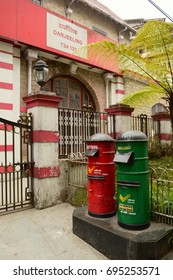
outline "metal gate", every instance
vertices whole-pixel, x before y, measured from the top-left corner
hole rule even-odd
[[[87,185],[87,161],[86,157],[81,154],[76,155],[74,154],[73,154],[69,156],[68,161],[68,186],[85,188]]]
[[[67,162],[68,168],[68,172],[67,201],[74,205],[78,207],[79,206],[85,205],[87,201],[87,189],[86,191],[87,183],[87,160],[85,156],[83,154],[79,153],[80,154],[73,154],[69,155]]]
[[[32,206],[32,174],[33,170],[32,147],[32,118],[31,114],[27,116],[21,116],[17,123],[1,118],[0,119],[0,213],[10,212],[11,211],[25,209]]]

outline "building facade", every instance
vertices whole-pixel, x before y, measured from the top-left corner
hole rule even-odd
[[[71,100],[67,92],[68,97],[67,104],[60,104],[64,107],[75,108],[81,108],[86,102],[90,102],[96,111],[101,111],[120,100],[124,90],[124,83],[121,74],[118,69],[117,65],[106,65],[102,62],[94,61],[94,57],[91,58],[75,56],[74,51],[80,47],[103,39],[118,42],[119,38],[123,36],[124,40],[128,42],[130,38],[130,34],[133,30],[124,22],[106,8],[96,1],[58,1],[54,0],[50,1],[46,0],[39,1],[25,0],[15,0],[11,1],[1,1],[1,6],[0,51],[1,55],[0,60],[0,69],[1,73],[0,90],[1,91],[0,104],[1,116],[13,120],[17,120],[19,115],[26,110],[23,98],[27,95],[38,90],[39,88],[33,75],[33,67],[36,60],[40,58],[46,61],[50,69],[49,80],[46,86],[46,90],[58,92],[56,85],[58,83],[68,83],[67,87],[76,87],[76,99],[80,98],[80,106],[77,100]],[[106,85],[108,88],[108,95],[106,101]],[[64,92],[62,87],[58,93]],[[110,72],[113,75],[103,75]],[[5,16],[8,9],[8,18]],[[66,98],[63,94],[64,102]]]
[[[51,91],[55,92],[61,96],[60,90],[63,93],[61,98],[69,104],[61,103],[61,107],[77,108],[81,108],[91,103],[94,110],[101,111],[118,102],[122,99],[123,95],[133,92],[141,88],[145,85],[145,81],[133,79],[133,75],[122,76],[117,65],[113,65],[100,61],[96,61],[94,57],[87,57],[87,54],[81,54],[81,57],[74,54],[75,50],[90,43],[105,40],[111,40],[118,43],[121,41],[128,43],[135,34],[135,29],[97,1],[89,0],[72,1],[54,0],[51,1],[45,0],[36,1],[32,0],[15,0],[13,1],[2,1],[0,10],[1,16],[0,41],[0,69],[1,73],[0,88],[1,93],[0,100],[0,108],[1,116],[15,121],[21,113],[26,112],[25,105],[23,101],[23,97],[38,90],[39,88],[33,75],[33,67],[36,60],[40,58],[44,60],[48,65],[50,70],[48,83],[46,85],[45,90]],[[70,100],[70,83],[72,87],[76,87],[76,100]],[[57,83],[67,83],[66,96],[63,88],[57,88]],[[148,108],[143,107],[140,111],[151,115],[152,111]],[[5,16],[8,9],[8,17]],[[138,109],[135,114],[140,113]]]
[[[87,130],[86,115],[88,123],[91,119],[89,112],[104,112],[120,101],[124,95],[135,91],[145,86],[145,81],[135,79],[131,74],[123,76],[117,65],[106,61],[98,61],[95,55],[84,52],[79,55],[75,51],[81,47],[102,40],[113,41],[117,43],[123,42],[128,44],[137,31],[107,8],[95,0],[12,0],[4,1],[0,0],[0,16],[1,20],[0,31],[0,117],[11,121],[16,122],[21,114],[25,115],[29,107],[34,116],[34,132],[33,136],[34,148],[34,181],[35,205],[40,208],[55,204],[65,191],[65,185],[67,166],[57,159],[57,151],[61,151],[63,156],[68,156],[70,144],[70,152],[79,152],[74,135],[69,133],[73,130],[79,137],[79,146],[84,144],[82,131],[84,122]],[[43,95],[37,104],[31,97],[41,90],[36,82],[33,71],[34,63],[40,59],[45,61],[49,67],[49,76],[47,82],[44,86],[44,93],[53,94],[55,98],[51,103],[49,97],[45,100]],[[6,149],[5,158],[11,161],[20,157],[20,153],[13,147],[11,135],[8,141],[5,140],[6,136],[2,135],[0,145],[0,162],[4,162],[4,150]],[[118,116],[121,120],[121,129],[126,127],[127,119],[132,110],[126,109],[125,116],[121,115],[120,108],[118,108]],[[95,115],[96,119],[95,125],[100,118],[104,121],[104,115]],[[59,118],[56,119],[57,113],[54,106],[61,109]],[[148,113],[148,108],[143,107],[141,113]],[[5,165],[1,164],[0,171],[3,175]],[[42,109],[36,108],[38,104],[44,105]],[[80,114],[82,110],[87,111],[85,116]],[[64,120],[62,127],[57,126]],[[0,127],[3,131],[4,127],[0,122]],[[94,121],[92,118],[91,133]],[[15,143],[16,147],[19,142],[19,138]],[[73,114],[73,122],[69,119]],[[58,140],[61,145],[58,147]],[[52,107],[48,109],[50,103]],[[135,112],[139,114],[140,110]],[[14,157],[14,149],[16,154]]]

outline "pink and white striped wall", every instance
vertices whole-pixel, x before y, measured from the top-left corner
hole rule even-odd
[[[16,45],[12,42],[6,40],[0,39],[0,116],[14,121],[18,119],[20,114],[20,46]]]
[[[15,44],[12,42],[1,38],[0,41],[0,117],[13,121],[17,121],[19,119],[20,111],[20,46]],[[3,133],[0,133],[0,161],[2,161],[2,153],[5,148],[4,144]],[[9,159],[10,161],[10,154],[13,148],[11,141],[9,136],[8,139],[8,143],[7,147]],[[3,129],[2,123],[0,129]]]

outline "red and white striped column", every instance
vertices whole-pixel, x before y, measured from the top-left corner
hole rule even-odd
[[[111,82],[111,105],[113,105],[121,101],[124,96],[124,81],[122,76],[115,76]]]
[[[170,119],[170,115],[169,113],[161,112],[159,113],[157,113],[154,115],[152,117],[155,123],[154,128],[155,131],[153,131],[154,136],[158,136],[158,137],[162,144],[168,143],[166,144],[171,144],[172,134],[171,123]]]
[[[111,115],[115,115],[116,117],[115,121],[116,121],[115,125],[116,131],[116,137],[121,133],[125,131],[127,131],[131,130],[131,115],[134,110],[134,108],[132,108],[128,105],[121,104],[117,104],[115,105],[111,105],[109,108],[105,109],[106,112]]]
[[[33,159],[35,163],[34,168],[33,177],[34,175],[34,204],[36,208],[40,209],[48,207],[56,204],[60,196],[61,188],[59,185],[59,179],[60,171],[58,159],[58,145],[59,141],[58,124],[58,116],[57,109],[60,102],[60,98],[53,93],[43,92],[38,92],[23,98],[26,104],[27,108],[27,112],[31,112],[33,117]]]

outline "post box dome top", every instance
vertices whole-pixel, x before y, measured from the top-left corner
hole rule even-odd
[[[120,141],[148,141],[148,139],[146,135],[142,132],[141,131],[137,131],[133,130],[135,131],[130,131],[124,132],[119,134],[116,140],[117,142]]]
[[[91,136],[90,137],[90,138],[86,140],[86,142],[90,141],[94,142],[107,141],[115,142],[115,140],[110,136],[106,134],[102,133],[98,133],[96,134],[95,134]]]

